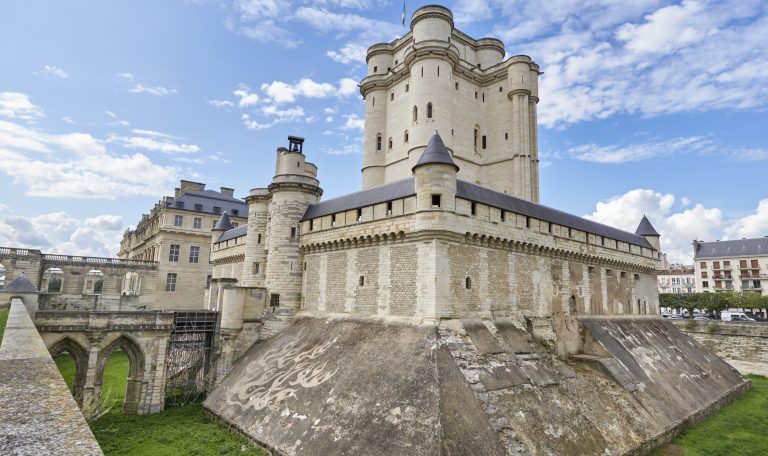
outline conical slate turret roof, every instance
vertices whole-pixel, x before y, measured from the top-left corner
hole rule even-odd
[[[227,212],[224,211],[221,216],[217,223],[213,229],[213,231],[227,231],[233,228],[233,226],[230,220]]]
[[[437,130],[430,140],[417,163],[412,170],[414,170],[420,166],[428,164],[447,164],[452,165],[456,168],[457,172],[460,168],[456,165],[444,144]]]
[[[38,292],[37,288],[30,282],[24,274],[20,275],[13,280],[7,285],[5,287],[2,291],[27,292]]]
[[[644,215],[635,233],[640,236],[661,236],[655,229],[650,222],[646,216]]]

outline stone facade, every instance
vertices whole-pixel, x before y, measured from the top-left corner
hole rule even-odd
[[[538,155],[536,108],[538,101],[538,85],[539,67],[528,56],[518,55],[505,60],[504,43],[494,38],[473,39],[455,28],[452,13],[442,6],[425,6],[414,13],[409,32],[394,42],[372,45],[367,54],[368,73],[360,85],[365,104],[363,183],[364,189],[408,177],[435,130],[439,131],[460,169],[459,178],[505,193],[536,202],[539,198]]]
[[[220,191],[205,190],[205,184],[182,180],[173,197],[169,196],[156,204],[148,214],[144,214],[135,229],[126,231],[120,245],[119,258],[153,261],[157,263],[157,303],[161,309],[176,310],[190,310],[203,308],[208,278],[213,274],[209,258],[213,227],[223,212],[228,212],[234,226],[247,223],[247,206],[244,201],[234,198],[234,190],[222,187]]]
[[[691,337],[717,354],[741,372],[768,376],[768,329],[768,325],[757,323],[722,322],[718,321],[708,322],[696,322],[695,326],[687,322],[676,322],[676,325]]]

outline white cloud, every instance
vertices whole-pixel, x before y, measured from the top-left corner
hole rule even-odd
[[[305,117],[305,113],[302,107],[298,106],[291,108],[282,109],[275,106],[266,106],[261,109],[262,113],[267,116],[280,118],[287,120],[285,121],[300,119]]]
[[[26,120],[32,120],[40,117],[44,117],[44,113],[42,109],[31,102],[26,94],[15,92],[0,92],[0,116],[15,118]]]
[[[329,83],[320,83],[308,78],[304,78],[293,84],[280,81],[274,81],[270,83],[265,83],[261,85],[261,90],[267,94],[275,103],[294,103],[298,97],[302,97],[320,99],[328,98],[332,96],[347,97],[357,93],[357,82],[349,78],[344,78],[339,81],[338,88]]]
[[[114,257],[119,249],[119,242],[125,227],[121,217],[117,215],[102,215],[80,219],[74,217],[64,212],[55,212],[32,217],[26,217],[12,214],[0,218],[0,245],[38,249],[42,250],[47,253],[72,254],[90,256]]]
[[[694,239],[709,241],[760,237],[768,236],[768,198],[762,199],[753,213],[740,217],[726,218],[720,208],[714,207],[707,208],[700,203],[692,203],[688,197],[679,198],[681,205],[677,205],[677,198],[671,194],[664,194],[647,189],[636,189],[597,204],[595,211],[585,217],[633,233],[643,215],[647,215],[653,225],[661,235],[661,246],[671,262],[676,263],[692,264],[692,249],[691,244]]]
[[[58,67],[50,65],[45,65],[41,70],[34,72],[35,75],[44,76],[53,76],[64,79],[68,79],[69,75],[62,69]]]
[[[656,157],[661,157],[683,152],[702,152],[714,149],[714,142],[707,138],[699,136],[692,136],[667,140],[622,146],[614,145],[602,146],[594,144],[590,144],[573,147],[568,150],[570,156],[579,160],[601,163],[621,163],[645,160]]]
[[[121,155],[109,152],[104,142],[86,133],[50,134],[40,130],[9,122],[0,121],[0,172],[6,173],[13,183],[24,187],[26,196],[50,197],[103,198],[114,199],[118,197],[139,195],[154,196],[161,193],[178,179],[178,169],[155,164],[143,154]]]
[[[358,129],[362,131],[364,128],[365,120],[359,117],[355,114],[345,115],[346,119],[345,125],[341,128],[346,129]]]
[[[630,2],[610,0],[560,0],[547,3],[547,14],[541,14],[540,4],[519,0],[463,0],[453,9],[458,23],[502,17],[493,33],[515,46],[509,53],[530,55],[541,65],[539,123],[546,127],[555,127],[622,114],[652,116],[672,113],[709,111],[719,109],[747,109],[764,108],[768,103],[768,48],[763,43],[768,42],[768,15],[763,2],[756,0],[685,0],[671,5],[661,0],[641,0]]]
[[[70,116],[66,116],[61,118],[62,122],[72,125],[75,125],[76,123]]]
[[[105,112],[109,117],[116,118],[118,117],[114,112],[107,110]]]
[[[123,147],[131,149],[141,149],[160,152],[167,154],[193,154],[201,151],[200,147],[194,144],[187,144],[174,142],[175,137],[171,135],[150,130],[134,129],[131,131],[135,136],[130,137],[114,136],[110,137],[107,142],[120,144]]]
[[[335,61],[345,64],[354,63],[365,63],[365,59],[367,54],[367,47],[362,44],[350,42],[348,43],[338,51],[327,51],[326,55]]]
[[[153,137],[157,138],[172,139],[176,139],[177,137],[168,134],[155,131],[151,130],[137,129],[133,129],[130,131],[134,134]]]
[[[121,73],[117,74],[118,79],[120,79],[129,82],[133,82],[134,78],[134,74],[127,72],[123,72],[125,73]]]
[[[234,107],[234,103],[228,100],[209,100],[208,103],[213,106],[217,108],[229,108]]]
[[[139,83],[132,88],[128,89],[129,92],[143,94],[148,94],[156,96],[165,96],[174,94],[178,92],[175,88],[168,88],[160,86],[147,86]]]
[[[344,78],[339,81],[339,89],[338,94],[342,97],[346,97],[354,95],[359,93],[358,84],[354,79],[348,78]]]
[[[254,105],[259,102],[259,96],[251,91],[251,90],[248,86],[244,84],[240,84],[237,90],[232,93],[239,99],[238,106],[242,108]]]

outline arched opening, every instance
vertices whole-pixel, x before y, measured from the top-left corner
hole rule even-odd
[[[433,117],[433,106],[431,102],[430,101],[427,105],[427,117],[428,119],[432,119]]]
[[[418,118],[418,109],[415,105],[413,108],[413,122],[417,122]]]
[[[0,290],[4,289],[5,283],[6,274],[6,270],[4,266],[0,262]]]
[[[104,274],[99,270],[93,269],[88,272],[85,277],[84,285],[83,290],[83,294],[94,295],[98,295],[102,294],[104,278]]]
[[[378,133],[376,139],[376,150],[379,151],[381,150],[382,146],[382,137],[380,133]]]
[[[63,271],[59,268],[54,267],[48,269],[44,272],[41,287],[41,291],[49,293],[61,293],[63,286]]]
[[[77,342],[67,337],[58,341],[49,348],[49,352],[54,360],[60,372],[77,403],[82,407],[83,390],[86,380],[88,357],[87,351]]]
[[[97,362],[95,380],[95,391],[100,398],[99,413],[106,412],[106,407],[112,407],[114,412],[121,403],[123,414],[140,414],[142,389],[145,366],[145,357],[139,345],[125,335],[122,335],[100,352]]]
[[[569,299],[568,307],[569,313],[569,315],[576,315],[577,311],[577,307],[576,300],[575,296],[571,295]]]

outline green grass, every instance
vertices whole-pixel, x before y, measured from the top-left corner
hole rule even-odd
[[[702,423],[680,435],[674,442],[657,450],[652,454],[659,456],[683,455],[688,456],[722,456],[727,455],[750,456],[762,456],[768,454],[768,434],[766,430],[768,423],[768,377],[749,375],[753,388],[733,403]]]
[[[163,412],[147,416],[123,415],[121,409],[124,398],[129,366],[128,356],[119,351],[108,359],[104,374],[102,401],[102,408],[109,389],[112,407],[109,413],[90,424],[92,430],[106,456],[214,456],[226,456],[230,455],[247,456],[265,456],[265,454],[248,444],[245,439],[230,431],[225,426],[205,420],[201,403],[195,403],[179,407],[168,407]],[[70,389],[75,375],[74,361],[68,354],[56,356],[56,362]]]
[[[9,309],[0,309],[0,345],[2,345],[2,342],[4,331],[8,317],[9,311]]]

